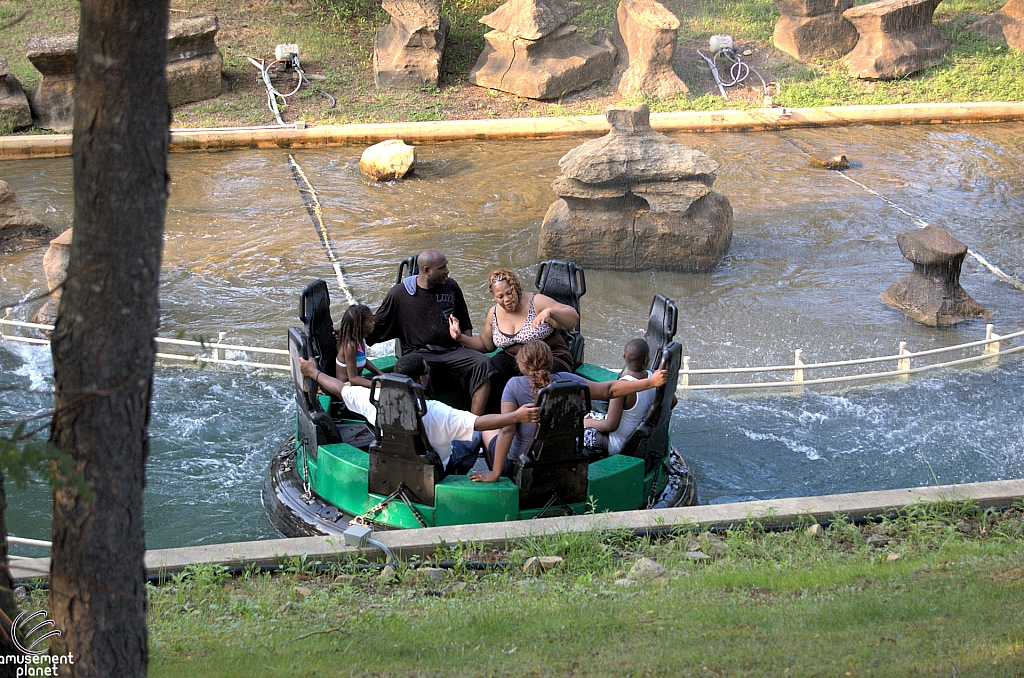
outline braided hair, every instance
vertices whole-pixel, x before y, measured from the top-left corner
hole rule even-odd
[[[363,327],[366,319],[372,316],[371,308],[361,304],[356,304],[348,307],[339,324],[337,342],[337,352],[342,356],[344,347],[348,343],[352,343],[357,346],[361,346],[364,338],[363,333]]]
[[[551,371],[553,363],[553,357],[550,347],[541,340],[531,340],[524,343],[516,356],[516,362],[520,372],[530,380],[532,396],[536,394],[539,390],[551,383]]]

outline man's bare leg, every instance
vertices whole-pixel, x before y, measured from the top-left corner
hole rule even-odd
[[[491,388],[490,380],[488,380],[472,395],[470,412],[479,416],[485,414],[485,411]]]

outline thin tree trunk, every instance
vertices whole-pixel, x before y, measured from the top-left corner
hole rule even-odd
[[[3,473],[0,469],[0,611],[3,615],[0,625],[0,655],[13,655],[22,654],[12,642],[10,638],[11,624],[19,614],[19,610],[13,594],[13,585],[9,569],[6,521],[6,496]],[[18,665],[11,663],[0,664],[0,678],[16,678]]]
[[[169,121],[166,87],[168,0],[81,0],[81,16],[75,78],[75,107],[73,133],[74,218],[68,277],[52,339],[56,398],[51,441],[72,458],[80,475],[92,486],[96,501],[87,503],[72,486],[58,490],[54,497],[50,613],[62,635],[59,651],[73,654],[75,664],[62,667],[62,676],[106,678],[145,676],[148,662],[144,557],[143,495],[155,336],[158,324],[158,288],[167,192],[166,163]]]

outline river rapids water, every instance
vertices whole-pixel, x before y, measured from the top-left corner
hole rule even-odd
[[[1024,279],[1024,124],[853,128],[762,133],[673,134],[674,138],[711,156],[723,165],[714,188],[731,199],[736,231],[727,259],[711,274],[587,272],[588,291],[581,304],[588,361],[617,368],[624,342],[642,334],[651,297],[661,291],[676,299],[680,313],[678,336],[694,368],[791,364],[797,348],[807,363],[896,354],[900,340],[916,351],[982,339],[985,326],[979,320],[941,331],[916,324],[880,303],[878,294],[912,268],[897,249],[895,234],[916,224],[895,206],[946,229],[1010,274]],[[694,467],[702,502],[722,502],[1024,477],[1024,376],[1020,359],[1008,358],[993,366],[955,369],[871,385],[808,388],[802,393],[693,393],[682,399],[673,416],[673,442]],[[295,150],[293,155],[318,191],[332,247],[345,266],[347,284],[359,300],[374,307],[394,280],[396,262],[429,246],[443,250],[479,324],[490,302],[484,278],[495,265],[513,266],[531,288],[541,219],[555,197],[550,188],[560,157],[581,139],[462,143],[419,146],[417,172],[402,182],[376,184],[359,175],[358,148]],[[285,150],[173,154],[161,290],[162,336],[213,337],[226,330],[226,342],[284,348],[286,327],[297,324],[297,293],[311,280],[324,277],[330,287],[336,321],[344,308],[344,297],[299,194]],[[260,503],[260,490],[270,457],[293,429],[292,385],[280,372],[159,365],[156,374],[146,497],[147,544],[152,549],[273,537]],[[0,421],[44,413],[52,406],[50,349],[0,342],[0,387],[20,387],[0,394]],[[11,184],[22,203],[59,232],[72,220],[71,162],[60,159],[0,163],[0,177]],[[997,334],[1021,330],[1023,294],[968,258],[961,283],[976,300],[993,311]],[[22,301],[45,291],[41,249],[0,258],[0,304]],[[48,539],[51,501],[45,485],[10,491],[9,530],[17,536]],[[835,173],[810,167],[801,148],[822,155],[844,152],[854,165],[846,174],[892,201],[885,202]],[[17,307],[13,317],[27,321],[39,303]]]

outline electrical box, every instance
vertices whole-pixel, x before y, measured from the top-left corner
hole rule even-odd
[[[728,35],[712,35],[709,41],[710,49],[712,53],[716,53],[724,49],[732,49],[734,45],[734,42],[732,37]]]
[[[300,51],[297,44],[278,44],[275,49],[275,59],[283,61],[288,61],[300,55]]]
[[[366,525],[351,524],[343,533],[345,545],[355,547],[364,547],[368,539],[372,533],[372,529]]]

